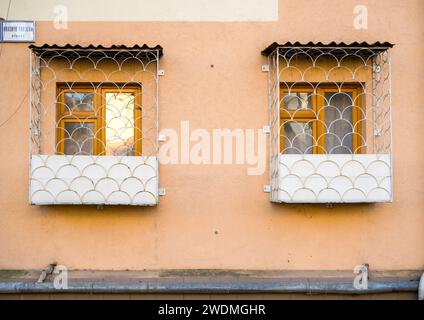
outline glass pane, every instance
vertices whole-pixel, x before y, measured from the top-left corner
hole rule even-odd
[[[65,122],[65,130],[64,153],[67,155],[73,155],[77,154],[88,155],[93,155],[93,150],[94,124],[89,122],[84,123],[74,122]]]
[[[134,155],[134,95],[131,93],[106,93],[106,155]]]
[[[313,141],[312,134],[312,123],[292,122],[286,122],[283,127],[284,131],[283,135],[284,141],[284,154],[311,154],[312,152]]]
[[[65,111],[66,111],[73,112],[71,111],[82,112],[93,111],[93,99],[94,95],[95,94],[91,93],[68,92],[64,94],[65,105]]]
[[[326,101],[325,112],[325,123],[326,127],[325,140],[325,148],[327,153],[336,154],[347,154],[352,153],[353,147],[353,139],[352,112],[353,109],[352,94],[344,92],[346,93],[326,93],[325,96]]]
[[[312,99],[311,94],[313,93],[301,92],[294,92],[290,93],[285,93],[284,96],[283,101],[284,109],[290,110],[305,109],[312,109]]]

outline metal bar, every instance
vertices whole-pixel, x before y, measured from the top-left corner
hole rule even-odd
[[[391,51],[389,50],[387,51],[388,59],[388,69],[389,75],[388,73],[389,81],[389,90],[388,88],[389,94],[389,114],[390,136],[390,146],[389,150],[390,158],[391,181],[392,185],[390,196],[391,198],[391,202],[393,202],[393,192],[394,180],[393,151],[393,141],[392,120],[392,93],[391,95],[392,89],[391,67]]]
[[[69,283],[67,289],[55,289],[53,283],[40,283],[20,281],[18,282],[0,282],[0,293],[6,294],[29,293],[145,293],[156,293],[160,294],[181,293],[203,293],[207,294],[230,293],[289,293],[312,294],[336,294],[359,295],[382,293],[407,292],[417,292],[420,281],[368,281],[368,289],[356,289],[351,282],[311,281],[307,279],[300,281],[289,281],[285,282],[277,281],[262,281],[216,282],[212,281],[198,282],[183,282],[179,281],[165,282],[156,281],[136,282],[100,282],[87,281],[73,282]]]
[[[29,155],[28,164],[29,162],[28,169],[28,177],[31,177],[31,165],[32,149],[33,143],[32,138],[33,140],[32,129],[32,121],[33,117],[32,102],[32,71],[33,73],[32,66],[32,58],[33,58],[32,54],[33,54],[31,50],[29,52],[29,116],[29,131],[30,129],[29,136]],[[29,178],[27,182],[28,184],[28,190],[32,189],[31,188],[31,182]],[[28,203],[31,203],[30,194],[30,192],[28,192]]]

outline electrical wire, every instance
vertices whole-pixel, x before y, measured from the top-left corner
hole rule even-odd
[[[25,95],[22,100],[18,106],[14,111],[7,119],[0,123],[0,128],[1,128],[9,121],[14,117],[21,108],[23,105],[25,101],[28,96],[29,91],[28,89]]]

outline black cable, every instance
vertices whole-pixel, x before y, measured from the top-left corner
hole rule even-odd
[[[29,91],[28,89],[25,95],[20,103],[13,113],[4,121],[0,124],[0,128],[6,124],[6,123],[12,119],[15,114],[19,111],[22,106],[23,106],[24,102],[28,96]]]

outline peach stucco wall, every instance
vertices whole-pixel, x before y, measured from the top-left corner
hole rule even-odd
[[[360,205],[336,205],[332,210],[322,205],[272,205],[261,187],[268,182],[268,172],[260,176],[248,176],[243,165],[160,165],[160,183],[168,192],[154,208],[128,207],[105,207],[103,211],[92,207],[38,207],[28,205],[28,122],[29,112],[27,92],[29,72],[28,44],[2,44],[0,60],[0,122],[4,121],[23,100],[23,104],[14,117],[0,128],[0,268],[41,268],[54,260],[72,269],[232,268],[241,269],[348,269],[367,261],[372,269],[424,269],[424,171],[421,133],[424,121],[422,90],[424,83],[424,39],[423,34],[424,0],[365,0],[360,3],[369,6],[369,25],[367,30],[356,30],[352,27],[354,0],[282,0],[279,4],[279,22],[193,22],[69,23],[69,30],[55,30],[51,22],[40,22],[37,26],[37,43],[80,44],[161,44],[165,50],[161,65],[167,74],[160,79],[160,128],[179,128],[180,120],[189,120],[191,128],[261,128],[267,121],[267,74],[261,71],[261,65],[267,61],[259,52],[273,41],[389,41],[397,44],[392,52],[394,176],[394,202],[390,204]]]

